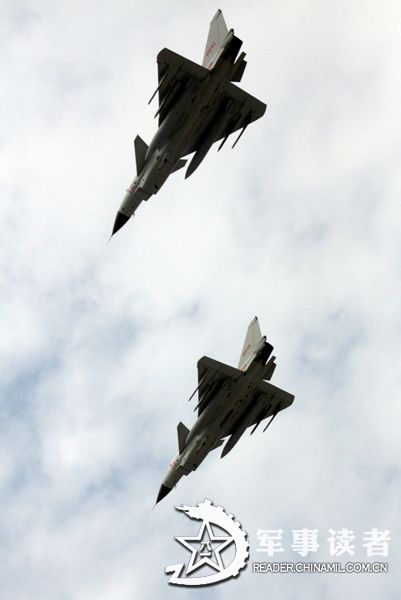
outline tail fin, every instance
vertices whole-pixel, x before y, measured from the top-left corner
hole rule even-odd
[[[136,161],[137,175],[141,172],[144,166],[145,162],[145,158],[148,148],[148,146],[142,139],[138,134],[134,141],[135,155]]]
[[[185,447],[186,443],[186,440],[189,433],[189,430],[181,421],[177,426],[178,443],[179,453],[181,453]]]
[[[262,337],[261,332],[257,317],[255,317],[251,322],[248,328],[243,347],[240,358],[238,369],[245,371],[255,356],[257,352],[260,347],[260,342],[265,339]]]
[[[214,65],[222,50],[223,42],[227,35],[228,31],[222,12],[219,9],[211,21],[202,65],[210,70]]]

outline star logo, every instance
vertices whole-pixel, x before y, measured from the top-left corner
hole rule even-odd
[[[225,568],[222,559],[221,552],[235,541],[232,536],[215,536],[213,532],[211,523],[204,521],[201,525],[197,536],[188,537],[177,536],[175,539],[185,547],[192,552],[185,574],[188,575],[198,569],[203,565],[207,565],[219,572]]]
[[[206,585],[219,582],[230,577],[236,577],[245,566],[249,555],[248,551],[249,545],[246,534],[242,529],[239,522],[234,520],[233,515],[226,513],[222,507],[214,506],[210,500],[206,499],[195,506],[176,506],[177,510],[182,511],[191,519],[200,520],[200,525],[197,535],[191,536],[176,536],[175,539],[190,552],[190,558],[184,570],[184,564],[173,564],[166,567],[166,573],[172,573],[168,582],[175,585],[196,586]],[[222,555],[233,543],[235,552],[228,552],[232,559],[228,564],[224,563]],[[208,575],[204,574],[203,568],[206,568]]]

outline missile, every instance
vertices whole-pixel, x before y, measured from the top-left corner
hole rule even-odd
[[[253,423],[256,418],[257,421],[261,413],[261,409],[261,408],[258,402],[259,394],[257,394],[253,400],[253,405],[251,410],[247,413],[243,419],[237,423],[234,431],[231,435],[224,447],[221,454],[221,458],[228,454],[236,444],[242,436],[246,429]],[[266,413],[264,409],[262,413]]]
[[[201,139],[198,148],[191,161],[185,174],[185,178],[188,178],[197,168],[203,160],[216,139],[218,139],[222,128],[221,124],[221,120],[224,113],[229,108],[232,103],[231,99],[227,102],[223,103],[220,107],[218,112],[212,122],[208,125],[207,130]]]
[[[167,67],[164,72],[160,79],[159,84],[155,91],[148,102],[148,105],[151,104],[152,100],[153,100],[157,93],[160,89],[167,77],[168,71],[169,70],[168,67]]]
[[[188,402],[191,401],[191,400],[199,389],[206,378],[206,373],[199,382],[198,386],[197,387],[191,395],[189,399],[188,398]]]
[[[232,149],[235,147],[241,137],[248,126],[251,122],[252,118],[252,112],[250,112],[246,117],[240,133],[236,139],[233,145],[232,144]]]
[[[277,415],[280,409],[280,404],[279,404],[274,413],[272,417],[263,430],[264,433],[268,428],[274,419]]]

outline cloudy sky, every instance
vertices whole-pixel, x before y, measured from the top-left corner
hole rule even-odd
[[[208,596],[220,599],[274,595],[284,600],[298,596],[331,599],[354,597],[395,599],[399,597],[400,531],[400,388],[401,294],[400,157],[400,2],[360,0],[291,0],[211,2],[168,0],[163,2],[3,0],[0,30],[1,99],[0,136],[1,234],[0,565],[1,597],[8,600],[121,600]],[[265,118],[250,127],[233,152],[228,143],[218,155],[214,148],[190,180],[178,171],[107,246],[106,242],[125,190],[135,174],[133,140],[138,133],[149,143],[156,129],[155,106],[146,106],[156,84],[156,55],[163,46],[201,63],[210,19],[219,7],[244,44],[249,65],[240,86],[269,104]],[[291,529],[319,528],[321,546],[311,560],[328,560],[328,529],[350,528],[356,533],[354,560],[367,560],[362,541],[364,531],[375,528],[391,530],[388,575],[255,575],[249,567],[240,577],[208,590],[182,590],[168,586],[164,566],[181,560],[174,535],[196,534],[196,526],[173,507],[198,502],[207,497],[234,513],[248,533],[253,561],[258,559],[256,530],[284,529],[282,560],[298,560],[291,548]],[[256,313],[279,362],[272,382],[296,394],[293,406],[279,416],[266,434],[247,435],[223,461],[216,452],[152,511],[159,486],[177,449],[176,424],[181,420],[190,427],[195,418],[187,399],[196,386],[196,362],[203,354],[236,366],[247,325]]]

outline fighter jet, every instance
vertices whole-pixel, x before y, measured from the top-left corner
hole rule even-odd
[[[159,105],[155,115],[158,119],[159,127],[149,146],[138,136],[134,140],[137,174],[129,187],[117,214],[112,232],[112,236],[128,221],[143,200],[147,200],[160,189],[170,174],[184,167],[187,161],[183,157],[195,153],[187,169],[185,177],[189,177],[199,165],[213,144],[220,140],[219,151],[231,133],[241,130],[233,146],[233,148],[248,125],[263,116],[267,106],[232,83],[240,81],[246,68],[245,53],[238,54],[243,42],[234,35],[234,29],[228,30],[221,11],[218,10],[210,25],[202,66],[166,48],[160,51],[157,57],[158,71],[158,86],[148,103],[158,94]]]
[[[198,361],[198,386],[190,398],[198,392],[198,402],[195,408],[198,412],[198,418],[190,431],[181,421],[177,427],[179,452],[172,462],[158,494],[156,504],[165,497],[183,476],[197,469],[209,452],[225,443],[220,457],[227,455],[236,444],[247,428],[253,426],[252,435],[262,420],[271,417],[263,431],[265,431],[279,412],[292,404],[294,399],[293,395],[269,383],[275,368],[275,358],[272,354],[273,346],[266,341],[266,336],[262,337],[256,316],[249,325],[237,369],[205,356]]]

